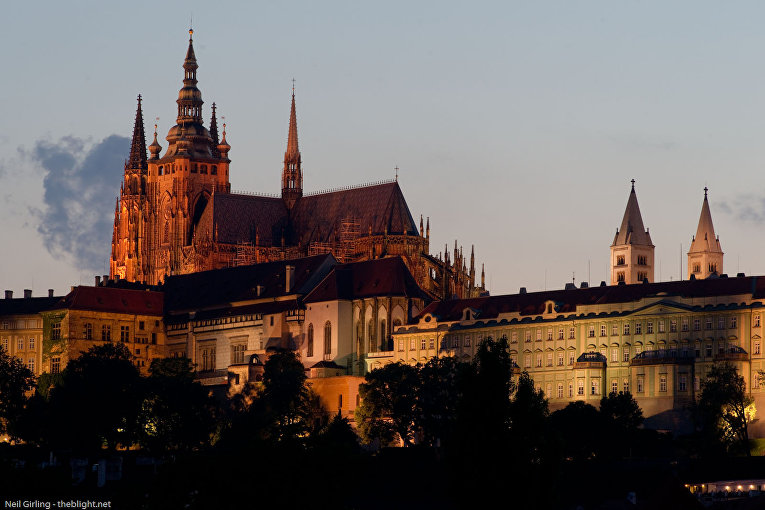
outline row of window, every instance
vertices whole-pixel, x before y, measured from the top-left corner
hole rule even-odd
[[[208,174],[208,166],[205,164],[197,165],[196,163],[192,163],[190,172],[195,173]],[[176,164],[170,164],[172,165],[167,165],[167,169],[164,165],[158,166],[158,175],[161,176],[166,174],[164,173],[175,173],[176,169]],[[209,172],[212,175],[217,175],[217,165],[211,165]],[[183,169],[181,165],[178,165],[177,171],[182,171]]]
[[[27,344],[27,340],[23,338],[18,338],[16,346],[17,348],[17,352],[25,350],[25,346],[28,345],[28,350],[33,352],[36,348],[36,338],[29,338]],[[0,344],[5,352],[10,352],[9,348],[10,346],[8,338],[2,338],[1,343]]]
[[[589,395],[596,396],[601,395],[601,381],[599,377],[590,379]],[[688,391],[688,376],[681,373],[678,377],[678,392],[684,392]],[[663,393],[668,391],[668,387],[667,374],[659,374],[659,380],[658,391]],[[576,396],[585,396],[585,378],[578,378],[576,381]],[[636,378],[636,393],[641,394],[645,392],[645,379],[642,375]],[[611,379],[610,390],[611,393],[616,393],[620,391],[619,379]],[[555,395],[559,398],[564,398],[564,382],[557,382],[557,391]],[[569,399],[574,397],[574,382],[569,380],[566,395]],[[627,378],[622,379],[621,391],[625,392],[630,392],[630,380]],[[548,397],[552,398],[552,383],[546,383],[544,390],[539,384],[538,388],[543,390]],[[697,376],[694,380],[694,385],[695,391],[699,391],[700,387],[700,380]],[[759,384],[758,380],[755,385]]]
[[[39,319],[30,319],[26,320],[22,319],[19,319],[14,321],[4,320],[2,323],[2,329],[5,330],[11,329],[40,328],[41,326]]]

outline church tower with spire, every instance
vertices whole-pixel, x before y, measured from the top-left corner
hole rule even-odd
[[[282,197],[288,209],[292,210],[296,202],[303,195],[303,180],[301,162],[301,156],[298,145],[298,140],[294,86],[293,86],[287,146],[284,158],[284,163],[282,175]]]
[[[129,158],[125,163],[123,183],[115,209],[115,215],[110,264],[110,274],[135,281],[141,281],[144,277],[146,262],[143,252],[144,228],[148,168],[142,108],[142,98],[139,94]]]
[[[164,155],[160,155],[162,148],[157,140],[156,125],[153,142],[149,147],[150,157],[146,158],[146,145],[140,99],[130,155],[118,209],[119,219],[115,218],[115,235],[110,276],[158,284],[168,275],[196,270],[196,263],[192,241],[195,228],[212,194],[230,192],[228,151],[230,147],[225,140],[225,124],[222,141],[218,142],[216,111],[213,105],[210,133],[204,126],[202,116],[203,99],[197,84],[197,62],[193,45],[193,30],[189,30],[189,41],[183,65],[184,72],[183,85],[178,94],[176,124],[170,128],[166,138],[168,145]],[[126,211],[126,204],[133,204],[134,212]],[[122,226],[124,222],[128,225],[126,231]],[[129,215],[127,220],[123,219],[123,214]]]
[[[718,236],[716,236],[713,224],[707,196],[708,188],[704,187],[704,197],[696,234],[692,239],[691,247],[688,253],[688,278],[702,279],[714,275],[720,275],[723,271],[723,254]]]
[[[649,232],[644,226],[637,199],[633,179],[632,186],[620,228],[616,232],[613,242],[610,248],[611,254],[611,284],[616,285],[622,283],[629,284],[640,283],[646,280],[654,283],[654,249]]]

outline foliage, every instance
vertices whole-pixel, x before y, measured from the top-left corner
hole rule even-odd
[[[10,356],[5,350],[0,347],[0,434],[6,433],[13,438],[19,438],[19,420],[23,412],[26,401],[26,393],[34,384],[34,374],[24,365],[22,361],[14,356]]]
[[[701,390],[697,404],[697,411],[702,433],[703,441],[711,441],[719,445],[729,453],[750,455],[747,424],[754,416],[753,399],[746,393],[746,384],[744,378],[739,374],[734,366],[728,363],[714,364],[701,385]]]
[[[487,337],[478,347],[469,371],[464,379],[463,389],[457,412],[458,434],[463,452],[491,449],[497,451],[509,447],[511,419],[511,396],[515,389],[513,378],[513,364],[508,352],[507,340],[503,338],[496,341]]]
[[[541,389],[535,389],[534,382],[525,370],[519,378],[514,396],[510,405],[511,427],[512,442],[517,445],[516,455],[520,456],[520,463],[540,463],[544,454],[545,446],[545,430],[549,412],[548,403]]]
[[[633,397],[630,392],[613,392],[602,398],[600,404],[600,411],[606,421],[622,431],[634,430],[641,426],[644,419],[640,408],[637,402]]]
[[[270,355],[264,366],[263,391],[253,406],[253,411],[263,413],[267,419],[268,437],[276,442],[288,441],[303,438],[310,432],[316,410],[317,400],[313,398],[305,384],[307,378],[302,364],[295,353],[291,351],[283,351]]]
[[[560,436],[564,457],[579,461],[599,456],[603,448],[604,427],[601,414],[595,407],[582,401],[576,401],[570,403],[564,408],[554,412],[551,416],[551,428],[557,431]]]
[[[142,399],[138,416],[138,443],[149,450],[155,452],[168,450],[175,451],[191,450],[208,444],[216,425],[216,404],[203,386],[194,380],[193,365],[187,357],[177,358],[154,359],[150,367],[150,375],[143,383]]]
[[[348,419],[343,417],[338,413],[325,425],[315,432],[312,438],[312,443],[314,447],[321,449],[332,451],[333,455],[341,453],[348,454],[352,454],[359,451],[359,438],[350,423]]]
[[[103,445],[113,449],[118,446],[129,447],[135,442],[137,417],[140,407],[140,376],[137,368],[132,364],[130,351],[122,344],[106,344],[93,347],[68,364],[62,375],[61,384],[51,390],[49,399],[50,425],[45,435],[54,445],[82,450],[98,449]]]
[[[415,422],[422,435],[422,442],[429,446],[440,446],[450,442],[455,432],[458,405],[462,397],[463,384],[470,368],[469,363],[460,362],[452,357],[433,358],[423,365],[418,367],[420,379]]]
[[[51,355],[55,353],[59,353],[63,351],[66,344],[65,331],[61,331],[61,337],[56,340],[53,339],[52,330],[53,323],[61,323],[66,316],[66,311],[56,310],[58,311],[42,312],[43,324],[42,358],[44,362],[50,359]]]
[[[362,401],[357,411],[357,423],[361,436],[365,443],[371,443],[377,440],[383,445],[392,444],[398,436],[405,446],[409,446],[413,443],[417,413],[419,381],[419,369],[401,362],[388,364],[367,374],[365,378],[366,382],[360,385],[359,390]]]

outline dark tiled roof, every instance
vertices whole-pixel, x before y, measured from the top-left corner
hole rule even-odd
[[[259,244],[265,246],[280,245],[283,230],[289,236],[287,208],[281,198],[220,193],[212,196],[201,217],[196,230],[198,235],[209,235],[213,240],[217,234],[217,241],[222,243],[235,244],[239,242],[255,242],[257,232]]]
[[[432,303],[420,315],[431,314],[442,321],[453,321],[460,320],[464,309],[469,307],[479,311],[478,319],[487,319],[496,318],[499,314],[516,312],[528,316],[544,314],[546,301],[554,301],[556,314],[574,314],[577,305],[591,305],[632,302],[648,297],[668,297],[699,298],[719,296],[747,295],[754,299],[765,299],[765,277],[755,277],[715,278],[646,284],[604,286],[579,289],[560,290],[443,301]]]
[[[301,245],[306,245],[312,242],[331,242],[339,231],[340,223],[347,218],[355,218],[359,223],[361,235],[368,235],[370,230],[374,234],[383,234],[386,230],[390,234],[399,234],[420,235],[409,210],[398,183],[394,182],[305,196],[298,201],[293,212],[293,226]]]
[[[208,308],[222,309],[234,302],[262,298],[273,298],[296,294],[306,294],[325,276],[336,263],[333,255],[325,254],[297,259],[234,267],[168,277],[164,287],[166,300],[165,305],[167,312],[171,313]],[[293,286],[289,293],[285,293],[287,264],[295,267]],[[259,297],[256,291],[259,285],[263,287]]]
[[[51,309],[62,297],[39,297],[8,299],[0,299],[0,315],[34,314]]]
[[[97,287],[79,286],[56,303],[52,309],[71,309],[118,313],[122,313],[159,316],[163,314],[163,292],[131,290],[108,287]]]
[[[390,233],[397,234],[420,235],[398,184],[394,182],[385,183],[305,196],[299,199],[290,214],[281,198],[219,193],[212,196],[196,227],[197,235],[215,237],[220,243],[254,242],[257,233],[259,246],[280,246],[283,234],[287,245],[307,247],[314,242],[336,242],[341,224],[345,219],[352,219],[358,222],[361,235]]]
[[[327,277],[312,291],[305,297],[305,302],[319,302],[340,299],[348,300],[376,296],[401,296],[426,298],[426,296],[416,283],[403,260],[399,257],[390,257],[381,259],[337,265]]]
[[[299,309],[301,306],[297,299],[289,299],[285,300],[275,301],[270,300],[266,302],[252,304],[241,306],[234,306],[228,303],[222,303],[218,306],[214,308],[194,311],[194,320],[197,321],[226,318],[227,317],[247,315],[261,315],[272,314]],[[191,319],[191,315],[187,311],[183,312],[176,312],[170,309],[165,323],[171,324],[184,323]]]

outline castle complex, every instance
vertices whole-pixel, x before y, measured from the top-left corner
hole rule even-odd
[[[147,152],[140,95],[137,109],[129,159],[125,164],[124,182],[116,205],[109,277],[157,285],[172,275],[330,253],[341,263],[397,256],[403,259],[420,287],[433,298],[469,297],[479,295],[484,289],[483,269],[480,286],[476,282],[476,265],[473,251],[468,260],[456,243],[451,258],[447,248],[439,258],[430,255],[430,223],[416,225],[397,181],[345,188],[325,193],[303,194],[302,156],[299,150],[295,97],[293,88],[287,146],[283,163],[280,197],[232,193],[229,178],[230,162],[225,123],[219,140],[215,106],[213,102],[209,130],[203,126],[201,93],[197,85],[197,63],[191,36],[184,62],[184,78],[177,102],[177,120],[166,136],[168,145],[163,155],[156,131]]]

